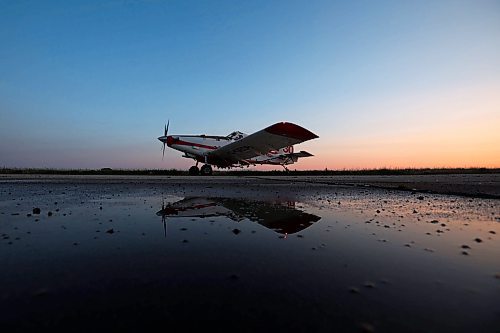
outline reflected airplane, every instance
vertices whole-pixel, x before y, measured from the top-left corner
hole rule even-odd
[[[242,200],[244,199],[191,197],[192,198],[186,198],[166,206],[162,204],[162,209],[155,214],[162,217],[166,235],[166,217],[191,217],[206,218],[211,217],[224,216],[236,222],[246,219],[253,221],[280,234],[293,234],[305,229],[321,219],[321,217],[307,213],[295,208],[295,202],[269,202]]]
[[[286,122],[277,123],[250,135],[237,131],[225,136],[201,135],[168,135],[169,122],[165,125],[164,135],[157,138],[163,143],[163,157],[165,152],[165,145],[173,149],[183,152],[183,157],[194,159],[197,164],[189,169],[189,175],[212,175],[212,165],[221,168],[231,168],[262,164],[280,165],[287,171],[287,165],[297,162],[299,158],[314,156],[306,151],[294,152],[293,145],[317,138],[317,135],[298,125]],[[205,163],[200,170],[198,167],[199,162]]]

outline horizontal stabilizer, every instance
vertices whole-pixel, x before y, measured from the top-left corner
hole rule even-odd
[[[300,157],[298,158],[307,157],[315,156],[310,153],[305,151],[301,151],[297,153],[294,153],[286,154],[286,156],[293,157]]]

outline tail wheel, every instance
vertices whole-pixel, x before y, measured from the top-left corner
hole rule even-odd
[[[213,171],[211,166],[207,164],[206,164],[202,166],[200,171],[201,173],[201,175],[212,175]]]
[[[199,169],[197,166],[192,166],[189,170],[189,175],[199,175],[200,170]]]

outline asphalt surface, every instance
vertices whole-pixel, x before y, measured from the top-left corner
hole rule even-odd
[[[300,185],[321,185],[351,187],[379,188],[406,191],[452,195],[496,199],[500,199],[500,174],[457,174],[455,175],[417,175],[377,176],[260,176],[256,177],[220,176],[207,177],[201,176],[125,176],[103,175],[96,176],[56,175],[0,175],[0,182],[32,182],[55,183],[93,183],[97,182],[108,183],[150,183],[154,184],[161,183],[200,185],[215,184],[252,185],[280,183]]]
[[[164,328],[176,331],[236,330],[240,332],[471,332],[499,332],[500,262],[500,206],[497,175],[282,177],[203,177],[1,175],[0,180],[0,325],[5,332],[76,331],[134,332]]]

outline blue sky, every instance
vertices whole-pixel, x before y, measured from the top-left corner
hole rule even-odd
[[[161,143],[155,139],[162,134],[163,124],[170,118],[170,132],[178,134],[227,134],[234,130],[251,133],[279,121],[292,121],[318,134],[321,138],[298,146],[317,155],[298,164],[298,168],[341,168],[439,166],[500,166],[500,137],[497,130],[500,118],[500,2],[491,1],[146,1],[0,1],[0,166],[21,167],[100,168],[185,168],[193,163],[169,149],[161,162]]]

